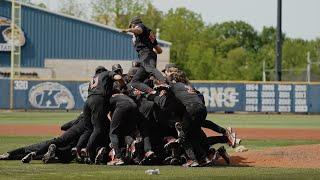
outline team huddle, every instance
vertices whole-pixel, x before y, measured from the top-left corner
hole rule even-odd
[[[203,96],[190,83],[185,73],[174,64],[167,64],[162,72],[156,69],[157,56],[162,50],[151,30],[143,24],[140,18],[136,17],[131,20],[129,28],[121,31],[133,33],[133,44],[138,53],[139,61],[135,62],[130,70],[125,75],[120,64],[113,65],[111,72],[102,66],[96,68],[94,75],[89,84],[88,95],[81,114],[77,118],[63,125],[61,129],[65,131],[61,136],[42,142],[10,151],[0,156],[2,160],[14,159],[12,160],[22,159],[22,163],[29,163],[34,159],[41,159],[45,163],[61,162],[66,163],[74,160],[79,163],[96,164],[121,165],[132,164],[151,165],[160,164],[181,165],[188,167],[208,166],[213,165],[221,156],[229,165],[230,159],[223,145],[216,150],[211,145],[225,143],[234,148],[241,141],[236,138],[236,133],[230,128],[224,128],[206,119],[207,112]],[[207,137],[202,128],[208,128],[220,134],[220,136]]]

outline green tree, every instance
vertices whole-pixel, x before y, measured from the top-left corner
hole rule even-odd
[[[258,34],[251,25],[242,21],[232,21],[228,22],[225,22],[220,24],[216,24],[214,28],[216,28],[220,39],[222,40],[226,40],[232,38],[243,48],[250,51],[256,51],[259,47],[259,39]]]
[[[111,5],[111,1],[109,0],[92,0],[91,5],[92,9],[92,13],[91,17],[93,20],[103,24],[110,25],[112,22],[112,17],[111,12],[112,10]]]
[[[259,64],[255,57],[256,52],[259,48],[259,37],[256,31],[249,25],[243,22],[228,22],[225,23],[206,26],[197,36],[197,41],[198,43],[196,47],[201,47],[198,50],[199,58],[197,59],[193,57],[192,59],[188,56],[187,64],[193,64],[193,67],[189,66],[187,67],[190,72],[191,70],[192,78],[197,79],[202,79],[204,78],[222,80],[239,80],[247,78],[251,78],[255,79],[261,77],[255,73],[251,74],[251,68],[255,72],[260,68],[255,67]],[[203,52],[210,52],[211,57],[207,56],[206,59],[201,58]],[[196,53],[191,51],[197,51],[197,48],[188,48],[188,54],[194,54]],[[200,64],[205,64],[206,69],[201,69]]]
[[[31,3],[31,0],[20,0],[21,3],[32,4],[34,3]]]
[[[157,9],[153,6],[151,2],[149,2],[147,6],[146,12],[143,14],[141,16],[143,23],[155,32],[158,27],[159,29],[161,28],[161,24],[163,16],[163,12]]]
[[[287,69],[300,68],[305,68],[307,64],[307,52],[311,50],[308,46],[308,42],[303,40],[300,40],[286,39],[283,44],[283,60],[282,64],[283,68]]]
[[[214,56],[213,51],[209,48],[207,48],[200,43],[198,42],[193,42],[195,43],[190,43],[186,50],[187,54],[186,55],[188,59],[185,63],[184,66],[188,73],[189,77],[189,78],[193,79],[204,80],[210,79],[210,75],[211,76],[214,69],[213,62]]]
[[[59,2],[59,12],[69,15],[81,18],[87,18],[86,10],[86,6],[84,4],[80,3],[76,0],[62,0],[60,1]]]
[[[260,36],[260,41],[261,45],[275,44],[276,40],[276,29],[273,27],[268,27],[264,26],[262,30],[262,31],[259,36]]]
[[[198,38],[198,36],[204,28],[204,24],[200,14],[195,13],[185,8],[178,8],[176,9],[170,9],[163,19],[161,25],[162,29],[161,30],[161,38],[168,41],[172,42],[171,53],[171,61],[175,63],[183,69],[190,72],[185,66],[188,60],[187,54],[187,50],[190,43],[194,40]]]
[[[160,28],[161,35],[161,39],[166,40],[172,43],[171,50],[171,62],[175,63],[181,68],[186,71],[190,79],[217,80],[262,80],[262,65],[264,61],[267,69],[267,80],[273,80],[275,55],[276,31],[275,27],[263,27],[262,31],[259,33],[248,23],[241,21],[231,21],[220,23],[206,25],[203,21],[201,15],[185,8],[170,9],[166,14],[155,8],[149,0],[92,0],[91,5],[93,9],[92,19],[106,24],[113,25],[119,28],[127,28],[130,19],[135,16],[140,16],[145,24],[153,30]],[[283,69],[302,69],[306,67],[306,53],[311,52],[311,59],[320,61],[320,39],[310,41],[288,38],[283,33]],[[313,72],[320,75],[319,64],[312,66]]]
[[[45,8],[46,10],[47,6],[45,3],[41,2],[42,3],[39,3],[36,5],[42,8]]]
[[[106,24],[113,25],[119,28],[127,28],[129,23],[130,19],[135,16],[139,16],[143,15],[146,11],[150,2],[149,0],[92,0],[91,5],[93,14],[92,15],[93,20]]]
[[[20,0],[21,3],[24,3],[32,5],[41,7],[42,8],[47,8],[47,5],[43,2],[41,1],[37,3],[32,3],[31,0]]]

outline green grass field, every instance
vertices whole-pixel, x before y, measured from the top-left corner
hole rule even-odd
[[[238,128],[320,128],[320,115],[282,115],[272,114],[270,115],[258,114],[209,114],[207,119],[212,120],[218,124],[224,126],[230,126]],[[13,113],[7,112],[0,112],[0,125],[3,124],[61,124],[77,117],[78,112],[44,112],[17,112]]]
[[[34,161],[30,164],[21,164],[20,161],[0,161],[0,179],[95,179],[319,179],[320,175],[320,169],[265,168],[251,167],[232,167],[222,166],[206,168],[187,168],[168,166],[156,166],[152,167],[144,166],[132,166],[116,167],[89,165],[71,164],[52,164],[44,165],[39,161]],[[209,114],[208,118],[223,126],[241,127],[248,128],[293,128],[320,129],[320,115],[271,115],[223,114]],[[6,124],[61,124],[76,117],[78,112],[57,112],[51,113],[45,112],[16,112],[12,113],[6,112],[0,112],[0,126]],[[263,150],[264,148],[306,144],[320,144],[320,140],[287,140],[283,139],[275,140],[267,140],[244,140],[242,144],[251,150]],[[5,152],[11,149],[26,145],[50,138],[50,136],[31,136],[0,136],[0,152]],[[160,175],[146,175],[144,171],[151,168],[160,168]]]

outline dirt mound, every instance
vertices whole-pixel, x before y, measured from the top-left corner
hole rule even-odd
[[[298,168],[320,168],[320,155],[319,157],[320,149],[320,144],[316,145],[308,145],[290,146],[286,147],[268,148],[264,150],[243,152],[239,153],[231,153],[231,164],[235,166],[243,166],[266,167],[275,167]]]

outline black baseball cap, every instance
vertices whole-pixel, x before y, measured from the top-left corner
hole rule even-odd
[[[164,72],[170,68],[177,68],[176,64],[172,63],[167,64],[165,65],[165,69],[162,70],[162,72]]]
[[[132,24],[137,24],[142,23],[142,21],[140,17],[138,16],[135,17],[131,19],[129,25],[129,27],[130,29]]]
[[[112,71],[123,70],[123,69],[120,64],[114,64],[112,67]]]
[[[106,68],[102,66],[98,66],[97,68],[96,66],[95,73],[96,74],[98,74],[104,71],[108,71],[107,70]]]
[[[120,64],[114,64],[112,67],[112,71],[118,74],[122,74],[123,73],[123,69]]]

